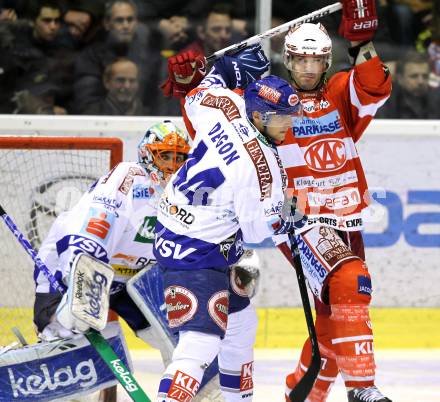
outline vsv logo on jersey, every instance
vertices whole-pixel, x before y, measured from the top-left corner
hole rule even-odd
[[[304,154],[304,158],[309,168],[312,170],[320,172],[326,172],[338,170],[344,166],[346,162],[346,150],[344,141],[339,139],[333,139],[329,140],[320,140],[315,142],[308,146]]]
[[[39,395],[48,390],[53,391],[60,387],[68,387],[74,384],[79,383],[82,388],[86,388],[93,385],[97,382],[97,375],[92,358],[87,360],[79,362],[77,366],[73,368],[70,366],[62,367],[51,373],[47,364],[40,364],[41,375],[34,371],[32,375],[24,378],[17,375],[12,368],[8,368],[11,389],[15,398],[26,397],[30,395]]]
[[[63,253],[66,249],[70,247],[78,249],[86,252],[104,262],[108,262],[107,252],[103,247],[94,241],[85,237],[76,235],[67,235],[60,240],[56,243],[57,251],[59,255]]]
[[[166,258],[171,257],[176,260],[181,260],[198,250],[190,247],[182,251],[182,246],[170,240],[166,240],[162,238],[157,238],[156,236],[156,241],[154,245],[155,249],[159,252],[162,257]]]

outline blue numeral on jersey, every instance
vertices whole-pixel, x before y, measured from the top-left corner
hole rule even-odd
[[[201,141],[189,156],[184,166],[178,171],[177,176],[173,182],[173,186],[179,191],[182,192],[189,201],[191,205],[208,205],[209,201],[208,198],[210,193],[219,187],[226,179],[218,167],[206,169],[200,172],[188,179],[192,167],[199,163],[205,155],[208,149],[205,143]]]

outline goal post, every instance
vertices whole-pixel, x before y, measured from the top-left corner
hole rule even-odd
[[[0,136],[0,173],[1,203],[29,239],[34,248],[38,249],[52,223],[59,214],[70,209],[94,182],[123,159],[123,143],[119,138],[103,137],[74,137]],[[32,310],[34,299],[33,262],[20,247],[4,225],[0,226],[0,345],[7,345],[17,340],[10,328],[18,327],[27,341],[32,343],[36,341],[35,333],[32,322]]]

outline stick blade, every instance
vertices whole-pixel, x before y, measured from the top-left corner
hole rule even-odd
[[[289,394],[289,398],[291,402],[304,402],[312,389],[317,377],[320,370],[321,362],[321,357],[319,351],[317,353],[313,353],[310,365],[308,369],[300,380],[292,390]]]

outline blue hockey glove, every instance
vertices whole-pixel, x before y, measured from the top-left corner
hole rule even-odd
[[[259,44],[254,46],[248,47],[232,55],[226,55],[217,60],[214,65],[215,71],[221,75],[229,89],[234,89],[238,88],[242,89],[246,88],[248,84],[258,79],[268,70],[270,63]]]
[[[285,200],[284,202],[279,221],[274,226],[274,235],[279,235],[283,234],[294,233],[298,229],[304,227],[308,219],[307,215],[304,214],[300,211],[296,209],[297,201],[296,197],[292,197],[292,199]]]

